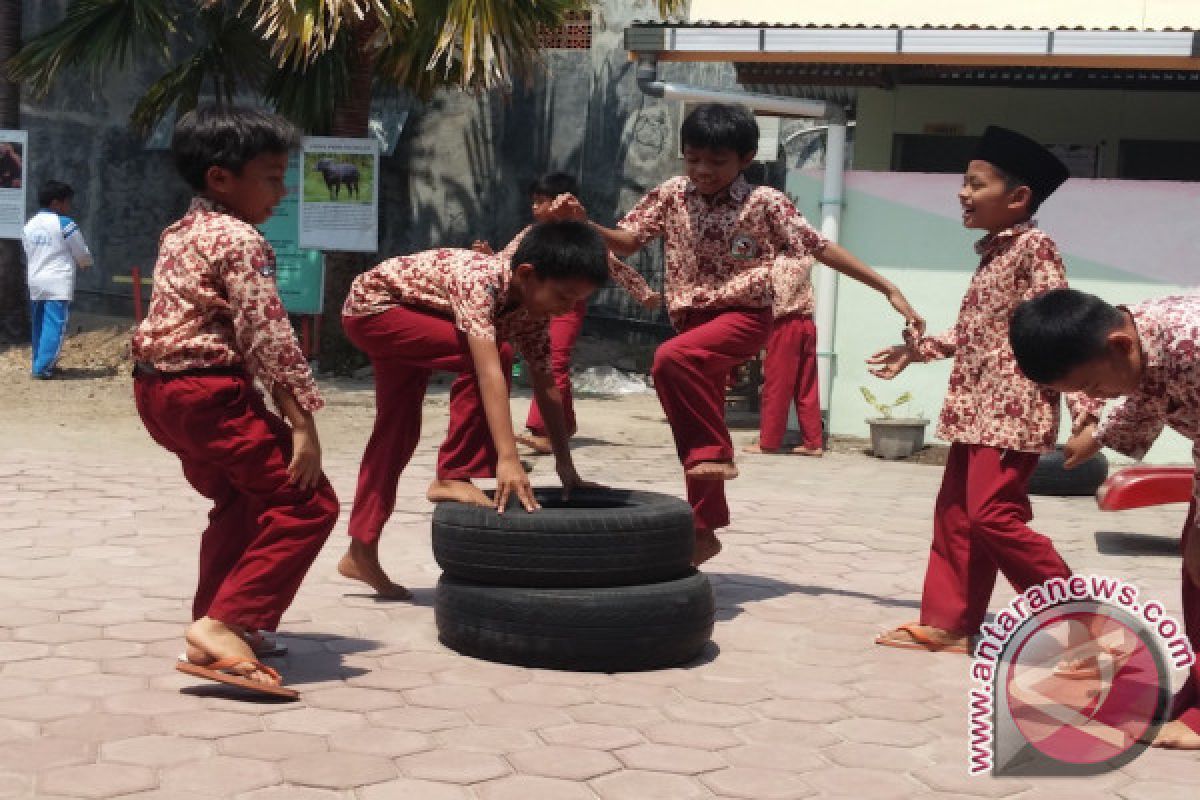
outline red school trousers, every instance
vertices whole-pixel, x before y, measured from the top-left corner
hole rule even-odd
[[[574,435],[577,429],[573,405],[570,369],[573,349],[582,329],[588,302],[584,300],[567,313],[552,319],[548,326],[551,351],[551,371],[554,382],[559,392],[568,435]],[[546,436],[547,432],[536,399],[531,402],[525,427],[537,436]]]
[[[688,311],[678,326],[678,334],[658,347],[652,367],[654,385],[673,433],[679,458],[685,469],[706,461],[733,461],[734,453],[731,437],[725,422],[725,387],[728,372],[760,351],[769,334],[771,318],[770,308],[739,308]],[[688,498],[692,508],[696,528],[710,531],[729,525],[729,513],[723,481],[703,481],[686,479]]]
[[[802,434],[804,447],[818,450],[823,448],[823,434],[818,383],[818,368],[816,354],[816,328],[811,314],[790,314],[776,318],[773,322],[763,366],[763,380],[761,400],[759,446],[765,450],[776,450],[781,447],[786,427],[789,409],[794,404]]]
[[[1174,699],[1171,718],[1181,720],[1194,732],[1200,733],[1200,660],[1192,664],[1187,680]],[[1182,567],[1182,603],[1185,631],[1194,652],[1200,654],[1200,586],[1191,576],[1187,569]],[[1194,480],[1193,493],[1186,522],[1183,529],[1181,545],[1185,552],[1190,541],[1199,534],[1196,530],[1198,501],[1196,496],[1200,485],[1200,451],[1194,450],[1193,454],[1197,459],[1197,476]]]
[[[343,327],[350,341],[367,354],[374,368],[376,419],[361,462],[349,527],[350,536],[369,544],[377,540],[394,508],[399,477],[412,456],[420,439],[422,406],[429,379],[434,369],[460,373],[451,385],[448,433],[439,451],[435,476],[443,480],[464,480],[494,476],[497,456],[482,404],[482,398],[465,334],[456,328],[452,317],[413,307],[399,306],[378,314],[363,316],[343,316]],[[512,348],[503,343],[499,349],[504,375],[511,375]]]
[[[134,382],[135,404],[147,430],[157,443],[180,458],[185,478],[201,494],[214,502],[201,540],[198,583],[193,603],[193,619],[206,616],[224,623],[249,629],[275,630],[337,520],[339,506],[334,490],[323,474],[317,488],[304,490],[289,485],[287,469],[292,453],[292,429],[268,408],[246,374],[137,375]]]
[[[934,532],[921,603],[921,623],[968,636],[979,632],[999,571],[1018,593],[1056,577],[1069,577],[1071,572],[1048,538],[1025,525],[1033,517],[1027,490],[1028,481],[1039,460],[1038,454],[956,442],[952,444],[934,511]]]

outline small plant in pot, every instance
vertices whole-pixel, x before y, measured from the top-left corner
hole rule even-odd
[[[924,447],[924,436],[929,420],[923,417],[898,417],[894,415],[896,409],[911,402],[912,394],[906,391],[890,404],[881,403],[869,389],[864,386],[860,390],[866,402],[879,412],[880,417],[866,419],[870,429],[872,453],[877,457],[893,460],[907,458]]]

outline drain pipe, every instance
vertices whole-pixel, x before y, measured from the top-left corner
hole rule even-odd
[[[644,94],[657,98],[690,102],[719,102],[743,104],[754,111],[789,116],[825,118],[828,122],[824,178],[820,206],[821,214],[820,231],[828,240],[836,242],[839,235],[845,180],[845,153],[847,120],[843,107],[830,102],[801,98],[794,98],[732,90],[714,90],[666,82],[658,80],[656,57],[641,54],[638,58],[637,85]],[[829,420],[835,357],[833,352],[838,282],[838,273],[818,263],[813,270],[815,319],[818,337],[819,384],[821,392],[821,407],[826,416],[826,431],[832,430]]]

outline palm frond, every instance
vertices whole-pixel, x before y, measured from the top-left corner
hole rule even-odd
[[[350,81],[346,51],[351,43],[347,37],[334,44],[333,48],[317,56],[302,70],[290,66],[276,67],[264,86],[264,95],[277,111],[307,132],[318,135],[329,134],[335,110],[348,98]]]
[[[73,0],[63,21],[42,32],[29,41],[6,66],[12,79],[26,82],[34,96],[44,96],[65,70],[77,67],[89,70],[94,75],[112,68],[122,69],[133,61],[152,58],[162,62],[168,61],[170,41],[177,30],[175,22],[183,13],[182,3],[171,0]]]
[[[263,38],[271,43],[272,53],[280,65],[289,65],[301,70],[335,47],[347,28],[369,23],[374,29],[386,31],[394,20],[410,17],[412,13],[411,0],[243,0],[242,11],[257,18],[258,29]]]

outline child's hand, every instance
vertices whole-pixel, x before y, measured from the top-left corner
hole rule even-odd
[[[1064,468],[1073,469],[1092,457],[1102,449],[1100,441],[1094,436],[1096,425],[1094,422],[1085,426],[1071,437],[1064,447]]]
[[[293,454],[287,469],[290,484],[304,490],[315,488],[321,479],[321,450],[315,431],[302,427],[292,429]]]
[[[583,480],[578,474],[573,464],[560,462],[555,465],[562,484],[562,500],[568,500],[572,491],[576,489],[597,489],[608,488],[600,484]]]
[[[892,379],[906,368],[913,361],[913,354],[910,348],[904,345],[896,345],[879,351],[867,359],[868,370],[872,375],[887,380]]]
[[[547,220],[564,220],[587,221],[587,213],[578,199],[570,193],[565,193],[557,196],[549,205],[545,213]]]
[[[471,250],[477,253],[487,255],[494,255],[494,250],[486,240],[475,240],[471,246]]]
[[[887,298],[891,305],[905,318],[906,324],[905,329],[907,333],[904,340],[908,341],[910,335],[917,340],[924,335],[926,328],[926,321],[911,306],[901,291],[896,287],[887,293]]]
[[[497,513],[504,513],[509,497],[515,493],[521,504],[527,512],[533,512],[541,508],[534,495],[528,476],[518,458],[514,458],[501,460],[497,465],[496,478],[497,485],[495,497]]]
[[[662,294],[658,292],[653,292],[641,301],[641,305],[648,311],[653,311],[659,308],[662,304]]]
[[[1099,420],[1093,413],[1084,411],[1072,420],[1072,435],[1077,435],[1086,429],[1094,430]]]

